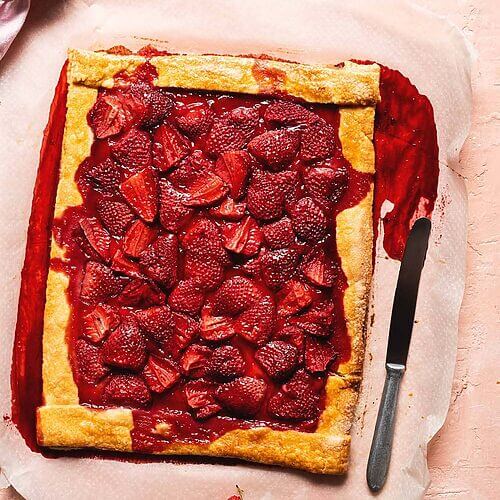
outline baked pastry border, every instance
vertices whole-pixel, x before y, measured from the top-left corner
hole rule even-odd
[[[338,250],[348,285],[343,299],[348,332],[351,338],[351,359],[340,365],[336,374],[329,376],[326,387],[326,404],[315,433],[280,431],[266,427],[233,430],[207,444],[172,443],[166,446],[159,454],[228,456],[266,463],[295,467],[318,473],[337,474],[347,472],[350,438],[349,434],[359,391],[364,351],[365,322],[372,271],[372,216],[373,184],[368,194],[359,204],[338,214],[336,234]],[[158,70],[157,86],[258,94],[265,93],[255,76],[254,65],[273,71],[279,70],[281,90],[309,102],[327,102],[340,105],[339,135],[344,155],[354,168],[362,172],[373,173],[375,169],[373,138],[375,105],[379,98],[379,67],[375,65],[358,65],[347,61],[342,67],[313,66],[269,60],[225,56],[170,55],[150,58],[150,62]],[[50,268],[48,276],[43,339],[43,387],[44,405],[37,410],[37,440],[41,446],[72,448],[90,447],[122,451],[132,451],[133,416],[130,408],[94,409],[79,404],[77,387],[73,378],[66,339],[66,327],[71,311],[65,293],[70,279],[64,274]],[[94,137],[85,117],[96,99],[98,86],[113,86],[113,75],[120,71],[132,71],[147,59],[139,56],[121,56],[98,52],[69,50],[67,113],[55,213],[56,218],[68,207],[81,204],[82,200],[74,179],[75,170],[89,153]],[[51,257],[64,258],[64,250],[52,240]]]

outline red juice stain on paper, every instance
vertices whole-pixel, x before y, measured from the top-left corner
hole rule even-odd
[[[21,284],[11,376],[12,400],[12,419],[32,450],[38,450],[36,439],[36,409],[42,402],[42,340],[46,282],[48,273],[50,256],[50,239],[58,179],[66,112],[67,84],[67,61],[62,69],[51,106],[48,123],[45,129],[41,148],[39,167],[34,189],[32,208],[28,229],[25,261],[21,276]]]
[[[382,205],[388,199],[395,207],[382,217],[384,233],[383,247],[392,259],[401,260],[408,235],[414,221],[420,217],[431,217],[436,199],[439,171],[437,134],[432,107],[427,97],[420,94],[414,85],[398,71],[381,66],[380,85],[381,100],[376,110],[374,142],[376,158],[374,217],[374,227],[377,232]]]

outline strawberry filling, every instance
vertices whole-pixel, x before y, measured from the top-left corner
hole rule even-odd
[[[323,407],[325,378],[351,355],[343,311],[343,294],[346,284],[335,246],[335,215],[365,197],[372,177],[355,172],[342,155],[337,135],[338,113],[334,106],[304,105],[285,100],[250,96],[232,96],[157,89],[152,85],[155,70],[147,63],[131,75],[118,75],[119,84],[111,90],[101,90],[88,118],[95,137],[91,155],[81,164],[76,176],[84,204],[67,212],[56,224],[56,238],[67,250],[71,282],[70,299],[75,312],[71,326],[73,365],[82,403],[100,406],[119,405],[133,408],[138,430],[133,432],[136,450],[174,438],[188,442],[202,431],[211,438],[233,429],[265,424],[278,429],[314,430]],[[308,386],[299,390],[286,389],[298,379]]]

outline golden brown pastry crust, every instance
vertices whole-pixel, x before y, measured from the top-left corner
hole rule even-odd
[[[351,358],[340,366],[337,373],[329,377],[326,387],[326,404],[315,433],[281,431],[265,428],[231,431],[208,444],[171,443],[160,454],[186,454],[236,457],[259,462],[295,467],[318,473],[338,474],[347,471],[350,441],[349,432],[358,396],[364,349],[365,320],[372,270],[372,215],[373,185],[367,196],[357,205],[337,214],[337,246],[348,285],[344,298],[344,305],[348,331],[351,338]],[[172,55],[151,58],[151,62],[158,70],[157,86],[251,93],[263,92],[253,70],[256,61],[260,68],[278,70],[282,76],[279,89],[309,102],[323,102],[341,105],[339,135],[344,155],[359,172],[373,173],[375,168],[373,137],[375,105],[379,98],[379,67],[375,65],[359,65],[348,62],[342,67],[313,66],[267,60],[226,56]],[[78,404],[78,390],[73,378],[66,341],[66,327],[71,309],[66,299],[67,276],[50,269],[47,285],[47,298],[43,339],[43,381],[44,405],[38,409],[37,428],[39,443],[44,446],[69,448],[88,447],[126,451],[132,451],[131,431],[133,423],[131,410],[122,408],[107,410],[92,409]],[[73,177],[78,165],[90,153],[93,137],[86,116],[96,98],[98,86],[113,86],[113,75],[120,71],[132,71],[146,59],[138,56],[122,56],[70,49],[68,73],[68,107],[55,214],[60,216],[67,207],[81,204],[81,198]],[[52,256],[64,257],[64,250],[52,241]]]
[[[308,102],[329,103],[340,105],[374,105],[379,99],[379,67],[375,64],[361,66],[347,61],[343,67],[333,67],[292,63],[244,57],[212,55],[170,55],[150,58],[151,64],[156,67],[158,74],[156,85],[163,87],[173,87],[215,91],[257,94],[262,92],[258,74],[280,75],[274,91],[283,92]],[[92,87],[113,87],[113,76],[120,71],[131,72],[147,59],[136,55],[124,56],[78,50],[69,50],[68,82]]]

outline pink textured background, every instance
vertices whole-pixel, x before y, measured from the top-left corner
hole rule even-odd
[[[500,200],[500,65],[500,10],[498,0],[425,0],[430,9],[446,16],[462,29],[478,50],[478,59],[473,72],[474,112],[471,132],[461,155],[460,173],[464,178],[469,193],[467,283],[461,315],[457,363],[449,413],[446,423],[430,445],[428,455],[432,481],[426,498],[485,499],[500,497],[500,455],[498,444],[498,359],[500,351],[495,335],[500,326],[498,277],[500,266],[499,234]],[[17,498],[13,492],[0,492],[0,500]]]
[[[467,1],[442,0],[428,3],[430,8],[450,18],[465,34],[474,45],[478,53],[478,59],[472,73],[473,105],[472,129],[461,154],[460,173],[464,178],[468,192],[469,207],[468,222],[467,283],[461,312],[457,360],[450,408],[446,422],[429,447],[428,458],[432,481],[427,493],[427,499],[491,499],[500,497],[499,404],[499,381],[498,362],[500,350],[496,335],[500,329],[499,299],[500,249],[500,52],[500,3],[496,0],[473,0]]]

